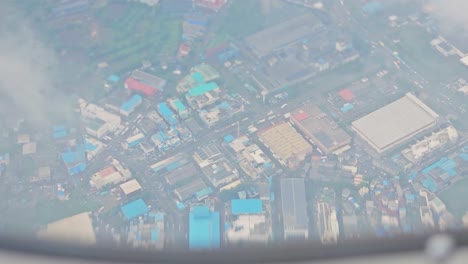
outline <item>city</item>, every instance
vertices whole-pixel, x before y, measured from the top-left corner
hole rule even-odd
[[[206,250],[255,244],[264,246],[291,241],[317,240],[324,244],[338,244],[343,241],[362,238],[383,238],[468,227],[468,204],[464,202],[468,185],[468,46],[461,36],[442,30],[430,1],[368,0],[277,0],[265,1],[209,0],[59,1],[43,0],[23,12],[44,24],[51,39],[63,79],[52,82],[68,89],[62,99],[49,90],[19,94],[54,106],[51,114],[36,110],[40,125],[29,119],[27,110],[8,107],[17,94],[10,92],[0,99],[0,171],[2,191],[0,206],[6,216],[0,222],[0,230],[90,245],[102,243],[125,245],[136,248]],[[0,84],[12,90],[13,81]]]

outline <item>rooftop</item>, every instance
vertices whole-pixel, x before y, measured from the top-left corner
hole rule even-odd
[[[352,127],[357,133],[374,147],[378,152],[382,152],[399,144],[431,126],[435,124],[438,118],[437,114],[410,92],[403,97],[357,120],[352,123]]]
[[[128,195],[140,190],[141,190],[141,186],[137,180],[135,179],[134,179],[120,185],[121,190],[123,191],[125,195]]]
[[[351,142],[351,137],[328,116],[318,107],[314,105],[306,105],[294,111],[291,115],[291,120],[293,123],[303,134],[312,139],[313,142],[318,145],[320,149],[326,153],[329,153],[346,145]]]
[[[246,214],[261,214],[263,211],[263,204],[262,200],[258,199],[235,199],[231,200],[231,214],[235,215]]]
[[[306,38],[316,32],[321,25],[321,22],[313,14],[308,14],[293,18],[289,20],[257,32],[245,38],[246,43],[250,47],[257,57],[263,57],[289,44],[304,40]]]
[[[121,209],[124,215],[127,220],[131,220],[142,215],[146,214],[149,210],[147,205],[146,204],[142,199],[138,199],[125,205],[121,207]]]
[[[189,249],[215,249],[220,247],[220,217],[219,212],[211,212],[207,206],[198,206],[191,209],[189,216]]]
[[[133,111],[142,101],[142,96],[138,94],[134,94],[129,100],[124,102],[121,106],[120,108],[122,111],[129,112]]]
[[[288,162],[291,158],[295,158],[301,161],[305,159],[305,156],[309,154],[312,150],[312,146],[288,123],[283,123],[271,127],[265,130],[258,132],[258,136],[266,146],[284,162]]]
[[[188,95],[192,97],[196,97],[202,95],[206,93],[214,90],[220,87],[214,82],[208,82],[210,83],[205,83],[194,87],[192,88],[188,91]]]
[[[96,237],[94,231],[92,220],[89,212],[85,212],[53,222],[48,224],[46,228],[38,232],[37,236],[41,239],[59,240],[60,242],[64,242],[77,243],[81,245],[92,245],[96,243]]]
[[[307,203],[305,193],[305,183],[303,179],[299,178],[285,178],[281,180],[281,191],[282,207],[284,227],[285,230],[308,229]]]

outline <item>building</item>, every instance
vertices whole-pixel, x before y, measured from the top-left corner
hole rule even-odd
[[[266,154],[254,143],[246,136],[242,136],[242,137],[235,139],[228,143],[229,147],[233,150],[236,156],[238,163],[244,172],[252,178],[256,179],[265,174],[265,173],[274,169],[274,164]]]
[[[82,172],[86,169],[87,166],[86,151],[84,146],[80,144],[75,143],[75,144],[71,146],[67,146],[66,150],[61,153],[61,158],[67,168],[69,175],[74,175],[78,174]]]
[[[413,163],[417,163],[425,157],[429,155],[436,150],[440,149],[449,144],[452,144],[456,142],[458,138],[458,131],[452,126],[448,127],[433,133],[429,136],[428,136],[405,149],[401,153],[403,156]]]
[[[269,148],[275,158],[283,165],[293,169],[297,169],[300,163],[304,161],[307,155],[311,154],[313,150],[311,144],[306,141],[289,123],[282,123],[258,132],[257,134],[260,140],[265,146]]]
[[[199,116],[205,125],[210,128],[222,121],[224,121],[230,118],[244,109],[243,106],[236,102],[221,101],[221,102],[215,105],[199,111]]]
[[[135,179],[131,179],[133,180],[128,181],[119,185],[120,188],[125,195],[128,196],[132,195],[141,191],[141,188],[142,190],[140,183]]]
[[[303,179],[297,178],[284,178],[280,180],[282,209],[284,232],[284,240],[307,240],[309,236],[308,227],[309,223],[307,211],[307,204],[305,192],[305,183]]]
[[[213,212],[206,206],[195,206],[190,209],[189,218],[189,249],[191,250],[218,249],[220,246],[220,242],[221,236],[220,231],[220,217],[219,212]]]
[[[239,174],[237,170],[231,165],[215,144],[211,144],[198,148],[194,153],[193,157],[195,161],[198,165],[204,174],[215,188],[219,188],[229,184],[239,179]]]
[[[55,222],[49,223],[45,228],[41,230],[36,234],[39,239],[52,240],[62,243],[69,243],[78,244],[84,246],[90,246],[96,244],[96,236],[94,230],[92,217],[90,212],[85,212],[76,215],[59,220]]]
[[[120,114],[125,116],[127,117],[136,110],[137,107],[142,104],[143,100],[142,96],[138,94],[135,94],[127,101],[122,104],[120,108]]]
[[[169,99],[168,101],[170,106],[178,115],[181,119],[185,119],[188,118],[189,114],[189,112],[185,105],[178,99]]]
[[[199,109],[205,107],[214,103],[218,101],[221,91],[217,83],[213,82],[208,82],[194,87],[189,90],[185,95],[185,97],[189,105],[194,109]]]
[[[128,78],[127,78],[124,84],[125,88],[145,95],[146,96],[152,96],[159,92],[159,90],[158,89],[147,84],[139,81],[131,77],[130,77]]]
[[[51,170],[50,166],[42,166],[44,167],[39,167],[36,177],[34,177],[32,181],[36,182],[37,181],[49,181],[51,178]]]
[[[229,229],[225,230],[226,234],[226,241],[231,244],[236,244],[240,242],[249,242],[249,246],[253,243],[262,243],[264,244],[270,240],[272,235],[270,222],[267,220],[266,211],[265,212],[263,201],[259,199],[233,199],[231,203],[229,215],[231,219],[229,226]]]
[[[326,154],[329,154],[351,143],[351,137],[341,128],[336,123],[332,118],[322,111],[318,106],[312,105],[305,105],[296,110],[292,113],[290,119],[292,123],[305,137],[309,139]]]
[[[197,196],[197,193],[201,192],[208,188],[208,187],[201,178],[202,173],[196,167],[193,162],[190,162],[185,164],[177,163],[173,163],[169,168],[170,170],[164,174],[165,181],[174,188],[174,193],[178,196],[179,201],[184,202],[192,198]]]
[[[176,88],[180,94],[184,94],[194,87],[207,83],[214,81],[220,78],[219,72],[214,68],[207,64],[203,63],[196,66],[191,69],[190,73],[181,80],[178,84]]]
[[[317,226],[320,237],[323,244],[336,244],[339,236],[339,226],[337,218],[336,211],[335,207],[330,205],[329,203],[319,202],[317,205]]]
[[[27,134],[21,134],[17,136],[17,144],[25,144],[30,142],[30,136]]]
[[[425,131],[435,126],[438,120],[438,115],[415,96],[408,92],[404,97],[393,102],[357,120],[352,123],[352,129],[364,140],[379,153],[381,153],[400,145],[408,140]]]
[[[320,29],[322,25],[318,18],[311,14],[307,14],[305,15],[299,16],[278,24],[259,31],[245,38],[245,43],[249,48],[258,58],[262,58],[289,45],[293,45],[302,41],[315,33]]]
[[[91,176],[90,183],[91,187],[95,188],[99,190],[106,186],[118,184],[126,181],[130,179],[132,175],[130,170],[123,168],[119,161],[113,159],[112,166],[109,166],[102,170],[96,173]]]
[[[22,149],[22,154],[25,155],[31,155],[36,153],[37,151],[37,144],[34,142],[31,142],[23,144]]]
[[[150,86],[158,91],[162,91],[168,82],[162,78],[152,74],[145,72],[141,70],[138,69],[133,71],[131,77],[136,80],[142,83]]]
[[[126,220],[131,220],[137,217],[147,214],[149,211],[147,204],[141,199],[137,199],[137,200],[131,202],[126,204],[126,205],[121,206],[121,210]]]
[[[113,132],[120,128],[121,122],[121,118],[117,115],[109,112],[102,108],[98,106],[93,104],[88,104],[85,100],[81,99],[79,101],[81,112],[81,116],[84,120],[86,125],[86,132],[90,135],[96,138],[100,138],[109,132]]]
[[[136,248],[159,249],[164,249],[165,231],[165,217],[163,213],[157,213],[149,212],[145,218],[141,221],[131,223],[128,228],[127,243],[131,245]]]
[[[182,25],[183,34],[182,36],[183,40],[190,42],[198,38],[203,37],[207,30],[208,21],[208,17],[205,15],[201,13],[191,13],[186,15],[185,14],[184,19]],[[182,53],[179,52],[180,55],[186,54],[184,53],[186,52]],[[180,44],[188,46],[184,43],[185,44]],[[180,47],[179,50],[180,52]]]
[[[134,147],[139,145],[145,137],[146,136],[142,133],[138,133],[134,135],[133,135],[126,139],[126,147],[129,148]]]

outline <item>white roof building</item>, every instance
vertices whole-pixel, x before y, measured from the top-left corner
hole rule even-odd
[[[120,185],[120,188],[123,192],[127,196],[141,190],[141,186],[137,180],[135,179],[128,181]]]

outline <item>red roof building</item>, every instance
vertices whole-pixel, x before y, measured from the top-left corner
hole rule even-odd
[[[339,96],[344,100],[348,102],[352,101],[355,97],[353,93],[348,89],[346,89],[348,88],[344,89],[339,92]]]
[[[178,51],[178,55],[179,57],[183,57],[187,56],[190,52],[191,51],[191,47],[187,44],[185,43],[181,43],[183,44],[180,44]]]
[[[130,77],[126,79],[125,83],[125,87],[128,89],[142,93],[147,96],[152,96],[158,92],[158,89],[144,83],[138,81],[131,77]]]
[[[299,122],[300,122],[308,118],[307,112],[306,114],[304,111],[301,111],[296,114],[294,116],[293,114],[293,118]]]

